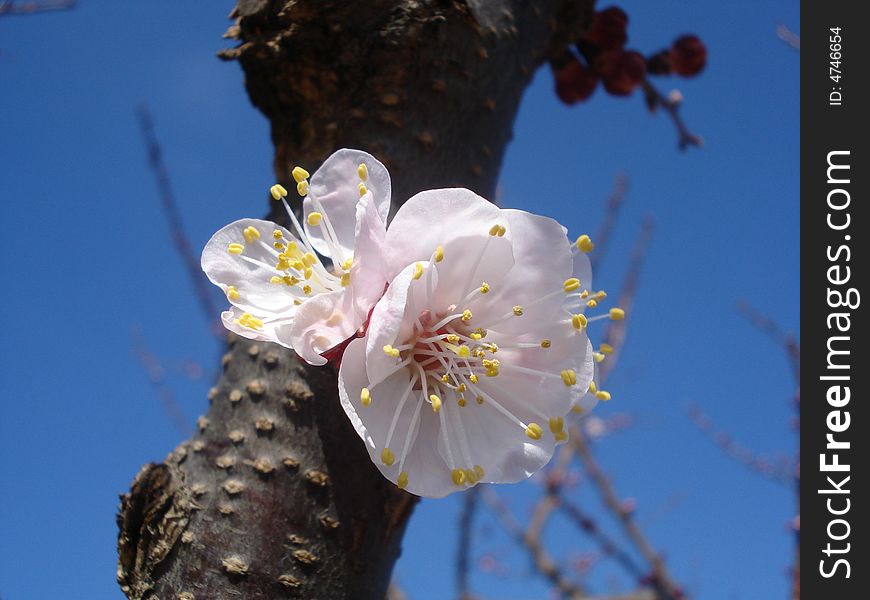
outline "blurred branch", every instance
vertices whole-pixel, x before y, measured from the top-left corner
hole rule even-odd
[[[136,326],[130,331],[135,354],[145,370],[150,382],[156,391],[167,414],[178,432],[185,436],[190,435],[192,429],[166,381],[164,369],[157,358],[149,349],[140,328]]]
[[[647,215],[644,219],[629,260],[628,270],[623,283],[616,305],[620,307],[629,315],[633,306],[646,253],[654,231],[654,222],[651,216]],[[603,384],[611,373],[617,362],[627,334],[628,318],[618,321],[608,321],[602,337],[613,349],[613,353],[600,363],[598,381]]]
[[[793,49],[799,52],[800,50],[800,36],[793,32],[785,24],[779,24],[776,29],[776,33],[779,38]]]
[[[459,547],[457,555],[457,583],[459,600],[467,600],[473,597],[470,592],[469,580],[470,560],[474,517],[477,510],[479,490],[476,486],[466,492],[463,499],[463,504],[459,522]]]
[[[527,548],[532,558],[534,566],[537,572],[545,577],[554,585],[561,595],[572,600],[582,600],[586,598],[582,588],[567,579],[558,565],[549,555],[540,543],[539,535],[542,519],[543,511],[537,515],[537,521],[534,517],[529,527],[531,535],[527,532],[498,495],[490,486],[483,486],[481,493],[483,501],[498,519],[512,537],[521,545]]]
[[[793,335],[784,331],[776,321],[758,311],[746,300],[740,300],[737,307],[738,313],[753,325],[782,347],[790,364],[795,379],[799,384],[800,370],[800,346],[797,338]]]
[[[679,113],[679,108],[682,102],[682,97],[679,92],[664,96],[648,79],[644,79],[642,84],[645,95],[647,106],[652,113],[659,107],[663,108],[667,113],[676,127],[679,137],[678,142],[678,146],[681,151],[686,150],[689,146],[703,147],[703,139],[689,130]]]
[[[155,178],[163,211],[167,219],[173,244],[183,263],[201,308],[209,324],[214,323],[217,315],[221,312],[213,299],[211,286],[207,282],[201,268],[198,254],[194,252],[184,227],[178,203],[172,188],[168,170],[163,159],[162,148],[156,136],[153,120],[147,106],[142,105],[136,110],[144,143],[147,150],[149,166]]]
[[[627,509],[620,500],[609,479],[599,466],[594,458],[582,432],[579,428],[575,428],[570,438],[572,444],[608,510],[616,517],[626,535],[638,552],[651,567],[651,572],[642,583],[648,584],[655,589],[658,597],[662,600],[683,600],[685,597],[681,589],[675,582],[667,570],[661,557],[654,549],[633,518],[633,511]]]
[[[596,271],[597,266],[603,258],[606,252],[622,206],[626,198],[628,189],[628,178],[623,172],[616,176],[613,189],[607,200],[605,208],[605,214],[601,224],[594,238],[595,244],[595,249],[589,257],[593,273]]]
[[[75,7],[76,0],[47,0],[39,1],[17,2],[13,0],[0,1],[0,17],[7,15],[29,15],[51,11],[68,10]]]

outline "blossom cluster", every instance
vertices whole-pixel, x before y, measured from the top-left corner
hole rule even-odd
[[[244,337],[288,346],[311,365],[340,362],[338,382],[341,405],[382,474],[399,487],[421,496],[440,497],[482,482],[516,482],[528,477],[551,460],[555,446],[567,440],[570,417],[587,412],[611,395],[595,386],[595,363],[611,350],[605,343],[594,350],[585,331],[590,320],[624,318],[619,308],[591,318],[584,313],[607,295],[592,288],[588,235],[571,242],[566,229],[553,219],[518,210],[499,208],[469,190],[457,188],[422,191],[405,202],[388,224],[392,190],[386,167],[366,152],[344,149],[330,156],[312,176],[299,166],[292,171],[297,193],[303,197],[301,224],[287,202],[288,191],[278,183],[271,188],[272,197],[285,206],[292,231],[268,221],[244,218],[219,230],[203,249],[202,266],[209,279],[223,290],[231,306],[221,317],[226,328]]]

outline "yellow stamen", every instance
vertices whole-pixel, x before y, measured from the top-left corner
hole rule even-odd
[[[350,270],[353,264],[353,258],[349,258],[342,262],[340,266],[343,270],[348,271]]]
[[[244,250],[244,246],[239,243],[229,243],[227,250],[230,254],[238,255],[242,254]]]
[[[423,267],[422,263],[419,262],[415,264],[414,268],[413,279],[415,280],[419,280],[423,273]]]
[[[539,440],[542,438],[543,430],[538,424],[534,423],[529,423],[525,431],[526,435],[531,439],[535,440]]]
[[[280,230],[275,229],[272,234],[274,239],[279,240],[283,238],[283,232]]]
[[[299,195],[304,197],[308,194],[309,190],[309,184],[306,180],[298,183],[296,188]]]
[[[360,401],[363,406],[369,406],[371,403],[371,394],[369,389],[364,387],[361,391],[360,396]]]
[[[407,485],[408,481],[408,472],[402,471],[399,475],[397,479],[397,485],[400,489],[404,489]]]
[[[483,397],[478,395],[475,399],[477,404],[481,406],[484,402],[484,398]]]
[[[489,292],[490,290],[490,285],[486,282],[482,282],[481,286],[480,286],[479,290],[481,294],[485,294]]]
[[[247,226],[243,231],[243,235],[248,243],[251,243],[261,238],[260,232],[256,228],[252,226]]]
[[[277,241],[273,243],[274,248],[277,250],[282,251],[285,249],[285,245],[283,242]]]
[[[341,286],[343,287],[347,287],[350,283],[350,273],[345,272],[347,273],[342,274],[340,280]]]
[[[541,340],[540,345],[542,348],[547,349],[551,347],[552,343],[550,339],[545,339]]]
[[[606,355],[610,355],[614,353],[614,349],[611,345],[606,343],[602,343],[599,348],[600,352]]]
[[[366,181],[368,178],[368,170],[366,164],[362,163],[357,167],[357,172],[359,177],[362,181]]]
[[[466,477],[464,472],[460,469],[453,469],[451,473],[452,480],[455,485],[462,485],[466,481]]]
[[[395,455],[389,448],[385,447],[381,453],[381,459],[384,465],[390,466],[394,463],[395,459]]]
[[[280,184],[276,184],[270,187],[270,193],[275,201],[279,200],[282,198],[287,196],[288,194],[287,190]]]
[[[472,374],[469,375],[469,380],[472,384],[476,384],[478,381],[478,377],[477,375],[472,373]]]
[[[495,224],[490,228],[489,233],[490,236],[496,236],[499,234],[500,226],[501,225]]]
[[[605,356],[603,353],[597,352],[593,352],[593,358],[595,362],[600,363],[604,360],[605,360]]]
[[[457,400],[458,405],[461,407],[467,406],[466,405],[466,400],[463,396],[459,396]]]
[[[304,294],[306,295],[310,295],[312,293],[312,289],[310,285],[304,285],[302,289]]]
[[[306,267],[310,267],[317,262],[317,258],[314,254],[310,252],[306,252],[302,257],[302,262]]]
[[[307,223],[311,226],[316,226],[320,225],[323,217],[321,213],[317,212],[311,212],[307,218]]]
[[[295,181],[298,183],[304,182],[306,180],[310,177],[310,174],[303,168],[299,166],[295,166],[292,171],[292,175]]]
[[[572,369],[569,369],[560,371],[560,375],[565,386],[569,387],[575,385],[576,385],[576,372]]]
[[[234,301],[238,300],[240,298],[240,294],[238,290],[235,286],[228,286],[227,291],[226,289],[226,294],[229,300]]]
[[[272,276],[270,279],[270,283],[275,284],[280,284],[284,282],[283,278],[278,276]]]
[[[611,400],[611,394],[608,392],[604,390],[600,390],[595,393],[596,398],[603,401],[607,401]]]
[[[444,251],[443,247],[439,245],[436,249],[434,255],[434,259],[436,263],[438,263],[442,261],[444,257]]]
[[[499,228],[497,234],[499,237],[503,237],[504,236],[506,232],[506,228],[503,226],[499,225]]]
[[[563,417],[549,418],[549,425],[551,433],[558,433],[562,431],[564,427],[564,421]]]
[[[620,308],[610,308],[609,315],[610,319],[615,321],[625,319],[625,311]]]
[[[578,278],[570,278],[565,280],[563,284],[563,288],[566,293],[571,292],[576,290],[580,288],[581,283]]]
[[[358,185],[358,189],[359,195],[360,197],[364,196],[367,192],[367,189],[364,183],[360,182]]]
[[[576,414],[580,414],[583,412],[583,408],[579,405],[574,404],[571,408],[571,412],[575,413]]]
[[[432,409],[436,414],[440,411],[442,404],[440,397],[435,394],[430,395],[430,399],[432,407]]]
[[[450,378],[448,374],[447,375],[446,373],[441,376],[441,381],[445,383],[449,383],[450,382]]]
[[[449,343],[454,344],[458,344],[460,340],[459,336],[456,334],[448,334],[445,339]]]
[[[517,305],[512,308],[513,314],[516,316],[521,316],[524,314],[524,310],[522,306]]]
[[[465,309],[462,314],[461,319],[462,321],[467,323],[469,321],[473,318],[472,312],[469,309]]]
[[[572,324],[573,328],[579,331],[586,327],[588,320],[583,314],[573,314],[572,317]]]
[[[456,350],[457,355],[463,358],[468,358],[470,355],[470,348],[466,345],[462,345]]]
[[[567,441],[568,437],[568,433],[563,431],[559,431],[561,432],[556,432],[554,435],[556,442],[562,442]]]
[[[473,469],[474,471],[478,481],[482,479],[484,477],[485,473],[483,468],[479,465],[474,465]]]
[[[586,305],[590,308],[594,308],[596,307],[598,303],[597,300],[593,299],[591,299],[587,301]]]
[[[585,253],[591,252],[594,247],[594,245],[589,236],[584,234],[577,238],[576,243],[576,247],[580,250]]]
[[[299,281],[296,277],[287,275],[286,275],[282,277],[282,279],[283,283],[288,286],[293,286],[299,283]]]
[[[588,391],[593,394],[597,391],[597,387],[594,381],[591,381],[589,385]]]
[[[400,356],[400,351],[392,346],[393,345],[387,345],[383,346],[384,353],[391,357],[396,358]]]

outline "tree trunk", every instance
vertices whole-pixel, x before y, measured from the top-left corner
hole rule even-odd
[[[285,348],[230,336],[221,378],[209,394],[209,411],[198,421],[198,434],[178,447],[162,464],[145,465],[120,503],[118,581],[130,599],[193,600],[233,598],[384,599],[405,526],[417,499],[381,477],[338,403],[335,369],[307,367]],[[392,176],[394,207],[421,189],[462,186],[493,199],[498,172],[522,93],[536,68],[574,41],[590,19],[593,0],[550,0],[536,3],[504,0],[379,0],[364,2],[309,0],[239,0],[227,35],[240,43],[219,56],[241,62],[250,99],[271,121],[276,180],[287,183],[293,164],[312,170],[335,149],[352,146],[372,153],[385,163]],[[274,202],[270,219],[284,221]]]

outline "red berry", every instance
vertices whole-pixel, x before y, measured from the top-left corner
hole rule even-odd
[[[702,71],[706,65],[707,55],[707,50],[704,44],[697,36],[691,35],[686,35],[677,39],[673,44],[669,53],[671,66],[675,73],[682,76],[689,77],[696,75]]]
[[[553,66],[556,94],[563,103],[570,105],[586,100],[593,94],[598,82],[598,75],[591,69],[583,64],[573,56],[568,61],[558,67]]]
[[[623,47],[627,41],[627,33],[628,15],[620,8],[614,6],[595,13],[590,27],[584,36],[585,41],[602,49],[615,49]]]
[[[635,51],[618,51],[603,52],[596,59],[595,67],[601,76],[605,90],[612,95],[621,96],[630,95],[642,82],[646,73],[646,60],[641,54]]]

